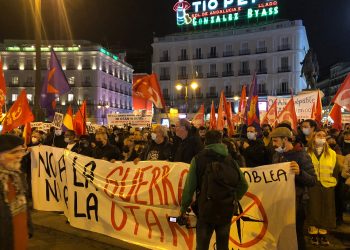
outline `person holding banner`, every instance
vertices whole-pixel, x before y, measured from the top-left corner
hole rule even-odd
[[[27,205],[25,193],[25,184],[20,170],[22,158],[27,154],[26,147],[22,139],[13,135],[0,135],[0,249],[27,249],[28,239],[28,222]]]
[[[314,186],[316,182],[316,176],[312,161],[310,157],[305,150],[299,147],[295,149],[292,143],[292,132],[288,128],[284,127],[278,127],[272,131],[271,135],[273,146],[276,152],[273,157],[273,163],[287,162],[291,162],[291,171],[295,173],[296,197],[296,229],[298,245],[298,249],[302,250],[306,249],[305,239],[303,234],[305,217],[305,211],[307,206],[308,196],[308,187]]]
[[[113,162],[119,160],[121,156],[120,157],[120,153],[119,149],[115,146],[109,143],[107,133],[103,132],[97,132],[95,136],[95,142],[96,146],[93,150],[92,153],[92,157],[97,159],[101,159]]]
[[[336,153],[328,145],[326,141],[327,134],[323,129],[315,132],[313,139],[309,142],[307,151],[311,158],[313,163],[317,178],[316,186],[309,188],[309,196],[310,196],[307,219],[310,226],[308,231],[311,237],[311,243],[314,245],[328,246],[330,244],[327,238],[327,229],[336,227],[336,217],[334,189],[337,183],[336,175],[338,177],[339,170],[336,166],[337,160]]]

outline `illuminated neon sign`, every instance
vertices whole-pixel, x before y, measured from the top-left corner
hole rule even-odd
[[[264,18],[275,16],[279,13],[278,5],[278,1],[268,0],[210,0],[194,1],[191,3],[185,0],[180,0],[174,5],[173,9],[176,14],[177,24],[179,26],[188,26],[190,25],[195,26],[226,23],[234,23],[237,21]]]

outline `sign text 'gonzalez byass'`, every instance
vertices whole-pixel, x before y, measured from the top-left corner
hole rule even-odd
[[[278,1],[264,0],[214,0],[194,1],[190,3],[184,0],[179,0],[174,6],[173,9],[176,13],[177,23],[178,26],[183,26],[192,25],[193,27],[205,25],[235,23],[239,21],[247,20],[263,18],[262,19],[272,16],[276,16],[279,12]]]

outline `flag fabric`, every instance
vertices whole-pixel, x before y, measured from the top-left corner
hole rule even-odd
[[[246,113],[246,122],[248,126],[254,126],[257,130],[260,128],[259,109],[258,104],[257,85],[257,81],[256,74],[254,74],[249,90],[249,96],[247,104]]]
[[[210,118],[209,129],[211,130],[215,130],[217,127],[217,123],[215,115],[215,108],[213,100],[211,106]]]
[[[271,106],[270,106],[263,119],[261,122],[261,125],[266,124],[270,124],[268,125],[273,126],[275,124],[277,117],[277,98]]]
[[[55,112],[56,106],[56,98],[59,96],[69,92],[70,91],[70,87],[57,57],[54,51],[52,49],[51,54],[50,63],[50,67],[48,72],[44,83],[42,88],[40,102],[41,107],[46,109],[48,117],[53,117]]]
[[[297,121],[298,123],[297,116],[295,111],[295,107],[294,98],[292,97],[284,108],[279,114],[277,119],[279,123],[283,121],[289,121],[291,124],[292,129],[296,130],[297,128]]]
[[[2,112],[2,108],[5,104],[6,94],[6,84],[3,70],[3,66],[0,58],[0,115]]]
[[[314,114],[314,118],[316,122],[320,125],[321,124],[322,116],[322,104],[321,100],[320,91],[318,91],[317,101],[316,102]]]
[[[86,101],[83,101],[83,103],[75,115],[73,122],[73,126],[75,131],[78,136],[86,134]]]
[[[334,123],[333,123],[332,127],[338,129],[340,131],[342,128],[342,119],[341,106],[336,103],[335,103],[329,115],[332,119]]]
[[[231,102],[227,102],[226,100],[225,104],[226,103],[225,107],[225,111],[227,119],[228,133],[229,136],[233,136],[234,134],[234,133],[233,116],[231,104]]]
[[[247,104],[246,86],[247,85],[243,85],[242,87],[241,96],[238,109],[238,113],[240,117],[240,120],[244,122],[245,118],[245,112]]]
[[[224,127],[225,123],[224,117],[225,115],[225,111],[226,99],[224,93],[224,91],[221,91],[220,98],[220,100],[218,109],[218,113],[216,129],[222,131]]]
[[[346,77],[344,81],[338,90],[332,101],[332,103],[335,103],[346,109],[348,111],[350,111],[350,72]]]
[[[26,145],[29,145],[31,141],[31,134],[32,134],[30,122],[26,123],[23,131],[23,135],[22,136],[24,140]]]
[[[152,101],[154,103],[155,107],[160,108],[160,109],[165,108],[165,103],[156,74],[153,74],[146,76],[139,79],[134,83],[132,89],[135,95],[140,97],[144,99]]]
[[[194,116],[192,120],[193,125],[198,128],[201,126],[204,126],[204,104],[202,104],[199,109],[197,113]]]
[[[73,111],[71,105],[69,105],[68,110],[67,108],[66,114],[63,121],[63,125],[68,129],[70,130],[74,130],[73,121]]]
[[[5,133],[25,124],[34,120],[34,117],[30,108],[27,98],[27,94],[25,90],[22,90],[19,97],[18,98],[11,107],[7,113],[3,121],[3,127],[2,134],[6,134]]]
[[[315,120],[316,117],[315,112],[315,103],[312,104],[311,118],[313,120]]]

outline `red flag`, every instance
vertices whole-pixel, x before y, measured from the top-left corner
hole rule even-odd
[[[312,106],[311,119],[315,120],[316,117],[315,112],[315,105],[314,102]]]
[[[3,70],[3,68],[2,63],[0,58],[0,115],[2,111],[2,107],[3,107],[5,103],[6,93],[6,84],[4,75]]]
[[[204,126],[204,104],[202,104],[199,109],[197,113],[194,116],[192,120],[192,124],[193,123],[195,127],[199,128],[200,126]]]
[[[348,111],[350,111],[350,73],[349,73],[340,87],[337,92],[332,101],[332,102],[337,104],[344,108]]]
[[[265,124],[269,124],[269,125],[273,126],[277,118],[277,98],[272,105],[269,108],[266,114],[265,115],[264,119],[262,120],[261,125]]]
[[[32,134],[30,122],[26,123],[23,131],[23,135],[22,136],[24,140],[26,145],[30,144],[31,140],[31,134]]]
[[[83,103],[75,115],[73,122],[73,126],[75,131],[78,136],[86,134],[86,101],[83,101]]]
[[[341,106],[336,103],[335,103],[329,115],[332,118],[333,122],[334,122],[332,127],[337,129],[340,130],[342,129],[342,119]]]
[[[24,90],[23,89],[20,95],[13,105],[12,105],[3,121],[3,127],[2,134],[6,134],[5,133],[25,124],[34,120],[34,117],[28,103],[26,91]]]
[[[297,116],[295,110],[294,98],[292,97],[284,108],[280,113],[277,118],[278,122],[287,121],[291,122],[291,125],[292,129],[296,130],[297,128]]]
[[[224,106],[226,103],[226,99],[224,93],[224,91],[221,91],[220,97],[220,101],[218,110],[217,127],[216,129],[222,131],[224,127],[225,122],[224,119],[224,115],[225,109],[224,111]]]
[[[225,104],[225,111],[227,119],[228,133],[229,136],[233,136],[234,134],[234,133],[233,116],[231,104],[230,102],[225,102],[226,106]]]
[[[156,74],[152,74],[137,80],[134,84],[132,89],[135,95],[136,95],[144,99],[146,99],[152,101],[157,108],[165,108],[165,104],[164,100]]]
[[[212,102],[210,116],[210,124],[209,129],[212,130],[216,129],[217,125],[217,123],[215,115],[215,108],[213,100]]]
[[[320,91],[318,91],[317,102],[316,102],[314,117],[315,121],[320,125],[321,124],[322,116],[322,104],[321,100]]]
[[[245,119],[245,112],[247,104],[247,98],[246,89],[246,85],[243,85],[242,87],[241,96],[238,109],[238,113],[240,117],[240,121],[242,122],[243,121],[244,123]]]

